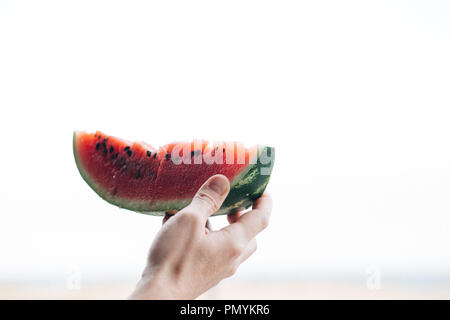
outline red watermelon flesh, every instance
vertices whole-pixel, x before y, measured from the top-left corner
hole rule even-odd
[[[206,141],[197,141],[185,143],[172,143],[157,149],[148,144],[141,142],[131,142],[111,136],[106,135],[98,131],[96,133],[74,132],[74,153],[77,165],[81,174],[86,181],[101,197],[110,202],[121,207],[136,211],[157,214],[169,210],[178,210],[189,204],[199,187],[212,175],[221,174],[227,177],[230,181],[232,189],[255,164],[260,149],[257,146],[246,150],[240,143],[220,143],[210,144]],[[228,213],[241,202],[245,207],[250,203],[241,197],[246,196],[251,201],[249,191],[245,195],[233,195],[234,201],[233,206],[228,206],[220,213]],[[264,189],[269,178],[259,183],[255,188]]]

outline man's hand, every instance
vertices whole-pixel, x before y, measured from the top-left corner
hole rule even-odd
[[[252,210],[244,214],[236,213],[228,216],[229,226],[217,231],[211,231],[207,226],[208,218],[220,208],[230,189],[229,181],[225,176],[217,175],[207,180],[197,193],[189,206],[180,211],[170,218],[165,220],[150,249],[147,265],[135,290],[129,298],[134,299],[191,299],[195,298],[224,279],[234,274],[239,265],[256,251],[256,241],[255,236],[268,225],[272,204],[271,199],[268,195],[264,195],[254,202]]]

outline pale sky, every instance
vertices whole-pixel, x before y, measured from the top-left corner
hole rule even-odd
[[[144,264],[146,253],[162,219],[119,209],[101,200],[83,181],[76,168],[72,152],[72,130],[98,130],[130,140],[143,140],[155,146],[178,140],[198,138],[270,144],[276,148],[276,162],[268,189],[275,200],[270,227],[258,237],[258,252],[240,269],[236,277],[292,275],[300,277],[307,272],[361,274],[371,265],[379,266],[384,273],[448,273],[450,262],[450,3],[445,1],[281,1],[229,1],[220,4],[212,1],[1,1],[0,6],[0,132],[3,138],[0,162],[0,191],[2,202],[0,213],[0,278],[61,278],[74,265],[86,276],[138,277]],[[212,218],[212,225],[225,225],[224,217]]]

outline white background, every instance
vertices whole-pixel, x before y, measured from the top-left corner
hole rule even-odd
[[[158,218],[121,210],[101,200],[79,176],[72,155],[72,130],[100,130],[125,139],[146,141],[155,146],[181,139],[239,140],[247,144],[263,143],[275,146],[278,154],[269,188],[275,202],[270,226],[259,238],[259,251],[242,267],[235,277],[303,277],[316,272],[320,275],[347,274],[355,277],[365,273],[369,266],[378,266],[385,275],[445,275],[450,269],[450,3],[446,1],[112,1],[0,1],[0,197],[0,278],[4,281],[30,281],[34,279],[64,279],[71,268],[79,268],[85,278],[137,279],[144,265],[147,250],[162,221]],[[212,218],[213,225],[224,225],[224,217]]]

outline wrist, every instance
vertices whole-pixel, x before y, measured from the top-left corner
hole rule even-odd
[[[136,288],[129,298],[129,299],[156,300],[166,300],[175,299],[175,297],[171,291],[169,290],[170,286],[163,276],[159,275],[151,274],[144,273],[142,277],[137,284]]]

